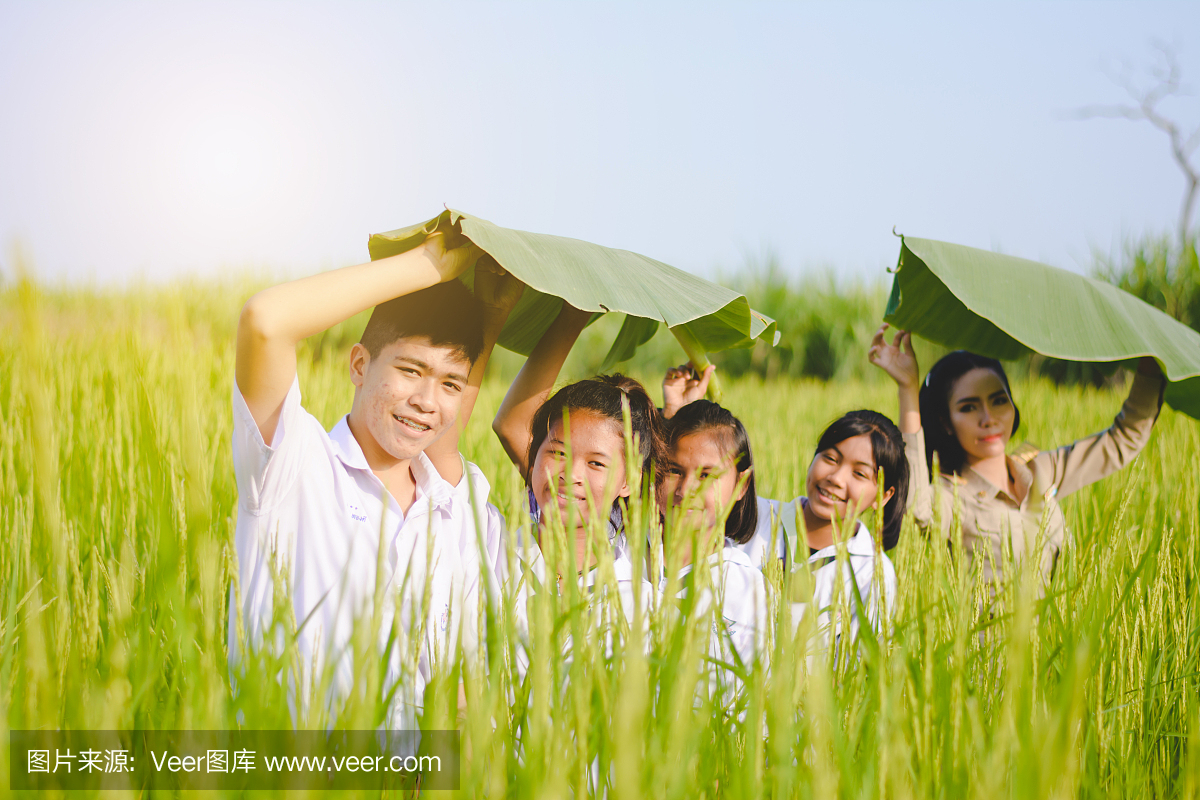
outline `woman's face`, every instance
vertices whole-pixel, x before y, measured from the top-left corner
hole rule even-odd
[[[706,530],[714,527],[720,512],[728,509],[746,493],[748,484],[743,481],[739,487],[741,477],[732,458],[726,451],[725,443],[717,431],[700,431],[680,437],[675,443],[670,455],[660,493],[660,505],[665,508],[683,508],[684,519],[701,521]]]
[[[1015,412],[1012,401],[999,376],[992,370],[985,368],[975,368],[961,376],[952,387],[949,399],[949,416],[952,429],[967,456],[969,465],[998,456],[1003,457],[1012,434]]]
[[[578,410],[570,415],[570,439],[568,447],[561,419],[552,424],[548,435],[537,451],[532,469],[531,486],[535,498],[543,513],[558,513],[564,524],[569,523],[571,508],[575,509],[575,527],[582,528],[592,518],[607,519],[612,502],[618,497],[628,497],[630,493],[625,474],[624,441],[620,427],[610,419],[590,411]]]
[[[816,454],[807,472],[806,495],[809,510],[819,519],[842,521],[875,505],[878,493],[874,452],[869,434],[861,434],[844,440]],[[894,493],[894,489],[888,489],[881,501],[885,504]]]

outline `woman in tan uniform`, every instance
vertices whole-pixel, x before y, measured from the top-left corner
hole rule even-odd
[[[936,521],[949,537],[957,511],[961,520],[963,547],[970,558],[983,558],[984,579],[995,582],[1002,576],[1005,541],[1011,535],[1011,554],[1016,561],[1038,556],[1043,577],[1048,581],[1065,538],[1065,518],[1058,503],[1061,498],[1126,466],[1145,447],[1161,406],[1165,382],[1155,360],[1142,358],[1125,403],[1109,429],[1056,449],[1008,455],[1007,446],[1021,419],[1000,362],[961,350],[945,355],[919,383],[919,371],[909,332],[899,331],[889,345],[886,323],[876,332],[868,357],[898,383],[899,426],[904,438],[911,476],[909,505],[919,525],[928,530]],[[934,452],[941,470],[935,483],[930,480]]]

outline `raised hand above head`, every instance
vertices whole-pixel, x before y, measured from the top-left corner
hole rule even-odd
[[[903,388],[916,387],[920,380],[919,368],[911,340],[911,332],[898,330],[889,345],[886,335],[889,325],[885,322],[875,333],[868,354],[869,361],[886,372],[893,380]]]
[[[422,254],[437,272],[442,282],[456,279],[477,263],[485,253],[482,249],[451,228],[440,227],[427,236],[420,248]]]
[[[592,312],[577,309],[564,301],[557,316],[522,367],[501,404],[493,421],[493,429],[510,458],[524,477],[529,475],[528,450],[532,437],[531,424],[538,409],[549,396],[569,353],[580,334],[591,318]]]
[[[503,323],[522,296],[525,284],[506,270],[490,255],[484,254],[476,263],[474,281],[474,294],[486,308],[489,320],[494,318]]]
[[[889,345],[886,335],[889,325],[885,322],[875,333],[868,354],[870,362],[883,370],[896,382],[898,389],[898,426],[902,433],[917,433],[921,428],[919,405],[920,372],[909,331],[898,330]]]
[[[681,408],[697,400],[704,398],[711,378],[716,369],[715,365],[708,365],[699,375],[690,363],[670,368],[666,371],[662,384],[663,394],[663,416],[669,420]]]
[[[445,479],[457,486],[462,477],[462,462],[459,451],[460,435],[468,423],[478,396],[488,362],[510,313],[521,297],[525,284],[509,273],[490,255],[480,251],[481,255],[475,264],[473,292],[483,308],[484,349],[472,366],[467,385],[463,389],[460,409],[456,427],[424,451],[426,455]],[[465,250],[466,246],[460,245],[457,250]]]

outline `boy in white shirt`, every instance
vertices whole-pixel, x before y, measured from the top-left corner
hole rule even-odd
[[[400,682],[389,708],[389,727],[411,728],[436,663],[455,656],[459,630],[467,653],[476,646],[480,593],[493,578],[503,534],[503,518],[487,500],[490,487],[480,471],[457,453],[458,434],[476,399],[489,353],[522,286],[452,228],[442,227],[406,253],[274,286],[251,297],[241,313],[237,338],[233,457],[239,493],[237,530],[238,582],[231,588],[230,655],[236,660],[240,645],[260,646],[265,638],[279,652],[286,644],[281,627],[271,630],[277,569],[293,606],[279,615],[296,621],[295,643],[305,672],[299,684],[302,700],[313,677],[328,668],[333,673],[332,697],[345,696],[362,666],[351,663],[354,625],[368,625],[378,611],[380,657],[385,658],[384,694]],[[375,305],[362,339],[350,352],[350,378],[356,389],[350,411],[329,432],[302,407],[296,371],[297,343]],[[455,279],[477,262],[475,295]],[[240,614],[248,642],[238,643],[236,614]],[[420,653],[416,665],[404,664],[404,653]],[[384,653],[395,622],[397,641]],[[377,575],[384,585],[375,609]]]

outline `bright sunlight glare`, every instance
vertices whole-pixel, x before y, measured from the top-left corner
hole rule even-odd
[[[193,212],[208,216],[239,216],[245,214],[265,213],[280,190],[279,184],[282,173],[279,162],[280,151],[272,146],[273,139],[278,142],[261,119],[239,115],[217,113],[202,117],[180,137],[175,155],[179,195],[190,199]]]

